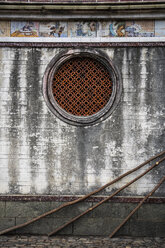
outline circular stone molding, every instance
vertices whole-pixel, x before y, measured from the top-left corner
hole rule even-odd
[[[43,80],[43,91],[45,100],[50,110],[60,119],[70,124],[79,126],[92,125],[97,123],[107,118],[112,112],[118,104],[121,94],[121,82],[119,74],[109,58],[106,54],[97,50],[81,49],[71,49],[60,53],[51,60],[46,69]]]

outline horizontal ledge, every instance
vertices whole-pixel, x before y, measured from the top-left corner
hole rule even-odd
[[[133,13],[116,13],[112,12],[106,13],[91,13],[93,12],[88,13],[84,12],[85,13],[74,13],[70,14],[68,10],[67,13],[59,14],[59,13],[54,14],[30,13],[32,14],[27,13],[21,14],[23,13],[1,13],[0,11],[0,20],[11,20],[23,21],[27,20],[27,21],[31,20],[36,21],[61,21],[82,20],[130,20],[148,20],[152,19],[161,20],[165,19],[165,14],[164,12],[154,13],[137,13],[139,12]]]
[[[135,43],[136,42],[128,43],[104,43],[106,42],[98,43],[87,43],[83,42],[75,43],[77,42],[63,43],[10,43],[0,42],[0,47],[6,47],[25,48],[47,48],[67,48],[84,47],[88,48],[89,47],[99,48],[104,47],[108,48],[109,47],[163,47],[165,46],[165,42],[151,42],[145,43],[147,42]]]
[[[115,43],[117,42],[122,43],[126,43],[149,42],[165,42],[165,37],[82,37],[64,37],[60,38],[52,37],[54,38],[48,37],[5,37],[0,37],[0,42],[13,43],[29,43],[33,42],[38,43],[62,43],[74,43],[72,42],[80,43],[84,42],[88,43],[96,43],[100,42]]]
[[[44,195],[0,195],[0,201],[23,201],[32,202],[36,201],[43,202],[51,201],[62,202],[66,202],[76,200],[83,196],[76,196],[70,195],[66,196]],[[143,196],[137,197],[136,196],[130,197],[118,196],[120,197],[114,197],[110,200],[108,202],[130,203],[136,203],[140,202],[143,198]],[[165,197],[151,197],[145,202],[148,203],[165,203]],[[87,202],[98,202],[106,198],[108,196],[92,196],[85,200]]]
[[[43,10],[66,10],[70,9],[79,10],[90,10],[88,9],[95,10],[110,10],[108,9],[115,10],[127,10],[127,9],[131,10],[135,9],[139,10],[152,9],[163,9],[165,6],[165,2],[160,2],[156,1],[154,2],[139,2],[141,3],[133,2],[129,3],[125,2],[105,2],[85,3],[81,3],[83,2],[77,3],[78,2],[70,3],[54,3],[48,2],[50,3],[38,2],[25,2],[21,4],[19,3],[21,2],[16,3],[12,3],[6,2],[1,3],[0,8],[2,10]]]
[[[165,3],[165,0],[84,0],[61,0],[22,0],[1,0],[1,5],[18,5],[18,4],[23,6],[28,5],[36,5],[47,6],[51,5],[52,6],[56,5],[60,5],[60,6],[64,4],[67,5],[75,5],[79,6],[90,5],[94,6],[97,5],[127,5],[125,6],[132,5],[148,5],[160,4],[160,5]]]
[[[50,47],[54,48],[59,47],[77,47],[81,46],[90,47],[127,47],[131,46],[136,47],[149,46],[165,46],[165,37],[130,37],[115,38],[111,37],[107,38],[58,38],[51,38],[43,37],[45,38],[38,37],[34,38],[18,37],[0,37],[0,47],[44,47],[42,48]]]

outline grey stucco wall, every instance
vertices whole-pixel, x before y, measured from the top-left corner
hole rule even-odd
[[[158,153],[164,149],[164,121],[163,117],[165,88],[165,48],[161,47],[143,48],[111,48],[103,49],[108,55],[118,69],[122,77],[123,89],[121,100],[117,108],[110,117],[101,123],[94,126],[84,127],[77,127],[69,125],[61,121],[52,114],[47,107],[42,95],[42,78],[47,65],[50,61],[61,49],[45,48],[0,48],[0,96],[1,102],[0,143],[0,194],[84,194],[105,184],[129,169],[133,168],[153,155]],[[163,162],[159,167],[124,191],[120,195],[142,195],[151,190],[161,177],[164,169]],[[138,171],[102,193],[105,194],[119,187],[139,173]],[[161,186],[155,195],[160,196],[165,196],[165,186]]]

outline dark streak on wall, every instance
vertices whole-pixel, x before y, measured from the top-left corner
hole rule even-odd
[[[55,128],[57,124],[56,119],[49,111],[45,114],[45,123],[46,127],[43,137],[46,141],[45,142],[44,154],[45,154],[43,161],[44,161],[46,169],[46,178],[48,186],[45,192],[45,194],[53,194],[51,193],[58,189],[56,189],[56,185],[57,177],[56,179],[57,174],[56,169],[57,151],[56,147],[54,143],[54,137],[56,128]],[[54,131],[52,133],[52,127],[54,127]]]
[[[77,127],[76,131],[77,141],[77,151],[79,162],[79,175],[81,178],[81,186],[80,186],[83,190],[86,186],[86,170],[85,163],[86,165],[87,156],[87,152],[88,148],[90,145],[88,139],[87,133],[85,129],[86,128],[81,127]]]
[[[113,129],[113,132],[111,132],[111,128],[112,122],[109,122],[109,127],[108,129],[110,136],[107,140],[107,143],[109,139],[114,140],[116,143],[115,148],[117,152],[118,150],[118,156],[115,157],[117,158],[112,158],[112,171],[115,177],[117,177],[120,173],[121,175],[121,166],[123,159],[121,149],[118,148],[122,146],[121,145],[123,140],[124,132],[123,121],[123,117],[122,100],[124,92],[122,92],[121,100],[118,105],[117,109],[112,114],[111,119],[114,118],[115,118]],[[114,48],[114,55],[113,62],[116,67],[118,70],[121,77],[121,81],[122,87],[123,88],[122,68],[123,64],[124,48]]]
[[[34,48],[29,50],[28,49],[26,70],[27,90],[27,107],[26,122],[27,126],[29,143],[30,155],[31,177],[31,193],[35,193],[34,181],[37,176],[37,170],[39,165],[37,160],[38,156],[38,151],[36,151],[40,148],[36,147],[39,145],[39,128],[40,124],[39,117],[42,112],[41,91],[40,81],[40,77],[39,73],[40,63],[41,51]]]
[[[14,70],[10,74],[10,89],[5,84],[8,79],[8,74],[2,81],[6,87],[5,90],[10,92],[12,102],[10,112],[14,111],[14,115],[4,114],[4,126],[7,123],[6,131],[13,129],[10,133],[14,136],[13,131],[16,125],[16,137],[5,139],[4,144],[9,144],[14,150],[14,159],[10,165],[10,179],[13,172],[16,181],[19,181],[20,188],[16,191],[6,189],[6,183],[2,192],[26,194],[34,194],[79,195],[87,193],[101,186],[122,174],[126,171],[136,166],[155,154],[163,150],[163,116],[162,111],[164,102],[162,93],[164,80],[164,73],[163,69],[164,65],[164,48],[124,48],[119,47],[117,48],[103,48],[118,69],[123,80],[123,90],[121,99],[117,107],[110,117],[104,121],[96,125],[85,127],[76,127],[65,123],[61,121],[50,112],[46,106],[42,93],[42,78],[46,66],[53,56],[59,52],[59,49],[48,48],[23,48],[18,50],[14,48],[10,49],[11,55],[16,58],[11,57],[10,62],[12,61]],[[145,177],[143,181],[120,193],[128,196],[143,195],[157,183],[163,172],[163,162],[160,167]],[[126,181],[123,181],[117,185],[113,185],[101,194],[106,195],[114,191],[117,187],[122,185]],[[161,188],[155,195],[164,196],[164,192]],[[156,70],[158,64],[162,70],[158,74]],[[5,155],[4,164],[4,169],[7,162],[7,155]],[[22,94],[20,98],[15,92],[20,92]],[[8,65],[8,58],[3,64]],[[25,141],[22,149],[21,141]],[[7,147],[5,147],[5,154],[7,154]],[[16,91],[11,92],[14,86]],[[136,175],[131,175],[127,180]],[[7,100],[3,101],[7,106]],[[17,184],[13,182],[13,188]],[[14,162],[15,170],[12,164]],[[11,69],[9,66],[9,73]]]
[[[160,132],[161,127],[165,126],[164,125],[164,119],[163,115],[159,115],[157,118],[155,115],[156,112],[164,113],[165,93],[164,95],[165,89],[165,52],[163,48],[159,47],[160,48],[154,49],[153,56],[154,59],[148,59],[148,64],[147,68],[148,76],[147,78],[148,86],[145,91],[147,104],[150,105],[150,110],[149,117],[155,125],[153,130],[152,131],[153,135],[148,139],[148,147],[152,145],[156,149],[158,150],[161,146],[163,147],[165,143],[164,135],[163,134],[165,133],[165,129],[164,128],[164,133]],[[152,176],[155,183],[164,175],[164,167],[162,164],[157,170],[152,172]],[[161,196],[161,192],[165,192],[165,184],[163,184],[160,190],[159,188],[156,195]],[[156,58],[160,58],[157,62]],[[149,90],[150,94],[147,94]],[[156,140],[157,142],[154,141]]]
[[[10,117],[9,124],[10,128],[9,129],[9,137],[10,141],[9,152],[8,164],[9,176],[9,190],[14,194],[19,193],[19,187],[18,183],[19,173],[19,166],[17,158],[18,158],[18,154],[19,150],[18,149],[20,136],[19,129],[19,125],[21,116],[20,115],[19,101],[20,91],[19,93],[20,87],[20,62],[19,57],[20,59],[20,54],[18,49],[16,49],[15,53],[11,72],[10,77],[10,87],[9,94],[11,98],[10,105],[10,109],[9,113]]]

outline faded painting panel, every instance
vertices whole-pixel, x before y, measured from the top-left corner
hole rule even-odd
[[[6,37],[10,36],[10,22],[6,21],[1,21],[0,24],[0,37]]]
[[[68,23],[68,36],[71,37],[96,37],[97,35],[97,23],[95,22],[72,22]]]
[[[68,33],[67,22],[42,22],[44,23],[40,23],[39,34],[39,36],[44,37],[67,37],[68,35]]]
[[[125,23],[123,22],[100,22],[98,26],[98,37],[124,37],[125,35]]]
[[[165,21],[155,21],[155,36],[158,37],[165,37]]]
[[[11,22],[11,36],[14,37],[38,37],[39,35],[39,23],[37,22],[32,22],[28,21],[30,22]]]
[[[125,29],[126,33],[126,36],[129,37],[154,37],[154,21],[130,21],[128,22],[127,20]]]

